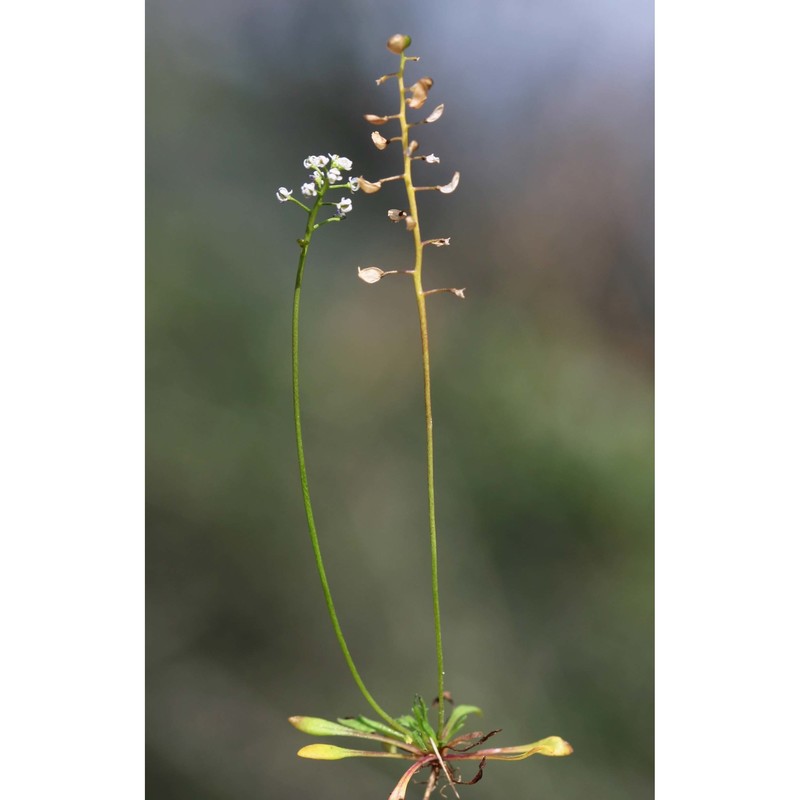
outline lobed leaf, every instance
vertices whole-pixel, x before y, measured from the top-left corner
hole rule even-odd
[[[447,722],[443,731],[443,740],[447,742],[465,725],[467,717],[471,714],[483,715],[482,711],[479,707],[471,705],[459,705],[454,708]]]

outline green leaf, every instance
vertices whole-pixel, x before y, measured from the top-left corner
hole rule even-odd
[[[445,742],[449,741],[466,723],[466,718],[471,714],[483,715],[482,711],[479,707],[470,705],[459,705],[454,708],[445,726],[442,737]]]
[[[357,731],[368,733],[374,732],[372,728],[368,725],[356,718],[338,718],[337,721],[342,725]]]
[[[430,743],[429,739],[436,740],[436,734],[428,720],[428,709],[424,701],[420,696],[416,696],[412,710],[414,718],[414,728],[425,743],[425,750]]]
[[[428,751],[430,747],[430,742],[424,738],[424,736],[415,729],[410,732],[413,744],[423,751]]]
[[[316,736],[352,736],[354,729],[348,726],[320,718],[301,716],[294,716],[289,718],[289,722],[301,732]],[[365,732],[373,732],[368,729]]]
[[[359,715],[357,719],[361,723],[367,726],[369,726],[372,731],[403,740],[403,735],[398,731],[384,723],[366,718],[362,715]]]
[[[373,735],[378,734],[386,736],[401,742],[407,743],[411,742],[410,731],[404,733],[390,727],[380,722],[366,718],[362,714],[357,717],[349,718],[339,718],[338,723],[350,729],[355,732]]]

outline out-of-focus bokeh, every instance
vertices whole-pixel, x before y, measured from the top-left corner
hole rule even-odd
[[[376,179],[399,171],[397,151],[376,152],[363,113],[395,113],[396,89],[373,80],[397,64],[383,44],[391,33],[409,33],[421,62],[408,71],[435,78],[427,108],[444,101],[443,119],[417,131],[422,153],[435,152],[442,164],[417,168],[439,184],[460,169],[461,183],[454,195],[420,194],[423,235],[453,237],[450,248],[426,249],[426,286],[467,286],[466,302],[445,294],[430,301],[446,686],[458,701],[485,708],[484,728],[503,728],[496,744],[519,744],[557,733],[575,745],[572,758],[488,764],[483,782],[462,791],[465,798],[636,799],[652,797],[653,743],[652,331],[653,139],[652,3],[642,0],[450,0],[380,3],[363,0],[150,0],[147,7],[148,487],[147,589],[148,799],[385,798],[399,776],[397,762],[308,762],[294,756],[310,739],[287,725],[292,713],[333,717],[369,711],[349,677],[329,625],[311,556],[298,482],[291,418],[290,345],[291,298],[304,213],[274,197],[278,185],[299,190],[308,154],[338,153],[354,159],[354,173]],[[410,267],[411,237],[386,221],[386,208],[403,206],[401,187],[392,184],[375,196],[355,195],[352,217],[317,234],[308,261],[301,327],[306,448],[320,537],[342,623],[364,678],[383,706],[399,715],[417,694],[435,696],[435,668],[430,605],[419,335],[411,285],[395,278],[370,287],[356,279],[356,266]]]

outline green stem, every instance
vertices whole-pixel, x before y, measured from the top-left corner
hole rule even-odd
[[[413,274],[419,319],[422,350],[424,402],[426,426],[426,448],[428,503],[431,561],[431,576],[435,641],[437,665],[438,707],[438,737],[442,736],[445,722],[444,693],[444,670],[439,591],[437,546],[434,491],[433,434],[429,343],[425,293],[422,284],[422,267],[423,249],[419,218],[417,210],[416,193],[412,179],[411,168],[412,160],[409,154],[409,126],[406,116],[406,99],[404,81],[404,71],[407,58],[402,53],[399,71],[397,75],[400,95],[400,105],[401,145],[403,149],[404,175],[410,214],[416,222],[413,232],[415,249],[415,262]]]
[[[309,532],[316,565],[334,632],[353,679],[367,702],[383,720],[397,730],[405,733],[404,729],[388,714],[380,707],[367,689],[354,663],[338,620],[325,570],[313,515],[306,469],[301,424],[299,385],[299,316],[301,291],[306,258],[314,228],[316,216],[322,204],[322,191],[309,214],[304,239],[300,241],[301,252],[299,260],[294,293],[292,324],[292,380],[294,417],[300,479]]]

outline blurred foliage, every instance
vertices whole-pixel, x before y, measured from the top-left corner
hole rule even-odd
[[[299,188],[309,152],[341,152],[368,178],[392,173],[391,154],[375,152],[360,114],[393,112],[396,97],[372,81],[394,63],[382,44],[395,31],[409,31],[446,115],[420,133],[423,150],[441,156],[432,181],[462,171],[462,184],[452,197],[421,196],[425,236],[452,236],[452,247],[427,253],[427,285],[468,286],[465,303],[445,295],[430,304],[446,683],[457,702],[481,705],[487,728],[503,727],[498,746],[559,734],[576,747],[571,759],[488,766],[484,781],[463,793],[474,800],[491,797],[642,798],[653,795],[652,124],[651,6],[636,2],[408,2],[394,9],[364,2],[150,2],[148,6],[147,407],[148,411],[147,658],[148,795],[152,800],[383,797],[397,781],[396,764],[302,762],[294,752],[308,741],[285,721],[292,713],[334,717],[366,711],[330,632],[305,530],[291,426],[289,338],[291,297],[303,213],[274,200],[277,185]],[[376,197],[355,196],[352,218],[319,234],[310,252],[301,329],[307,456],[322,545],[343,626],[367,684],[387,710],[402,714],[416,693],[434,697],[435,669],[430,613],[419,343],[412,292],[400,280],[369,287],[356,280],[356,264],[403,268],[411,248],[403,230],[384,221],[395,196],[388,188]]]

